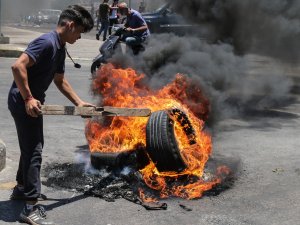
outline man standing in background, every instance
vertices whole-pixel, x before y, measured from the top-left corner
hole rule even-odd
[[[103,0],[103,4],[102,2],[99,6],[99,10],[98,14],[101,25],[101,27],[99,31],[96,35],[96,38],[98,41],[101,34],[103,30],[104,33],[103,34],[103,41],[105,41],[109,25],[109,19],[110,7],[108,3],[108,0]]]

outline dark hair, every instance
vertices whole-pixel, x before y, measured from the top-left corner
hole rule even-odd
[[[118,6],[118,0],[113,0],[112,6],[113,5],[114,6]]]
[[[58,23],[59,26],[63,26],[65,25],[67,21],[74,21],[74,22],[77,26],[81,26],[85,29],[84,30],[85,33],[90,31],[93,27],[94,26],[94,22],[91,15],[90,14],[84,7],[77,5],[70,5],[69,7],[62,11]]]

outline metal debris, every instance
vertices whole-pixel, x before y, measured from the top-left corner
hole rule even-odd
[[[182,204],[179,204],[180,207],[186,211],[192,211],[192,209]]]

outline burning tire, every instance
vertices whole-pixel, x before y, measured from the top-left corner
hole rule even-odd
[[[120,158],[122,157],[121,153],[107,153],[97,152],[91,154],[91,163],[93,167],[97,169],[101,169],[103,166],[107,166],[114,167],[119,166],[120,162]]]
[[[190,121],[185,113],[178,109],[172,109],[167,111],[157,111],[151,114],[146,127],[146,141],[147,151],[149,155],[152,160],[156,165],[157,169],[161,172],[168,171],[174,171],[181,172],[187,167],[181,155],[175,135],[174,128],[174,123],[179,122],[180,126],[184,131],[188,138],[191,145],[196,143],[195,138],[195,132],[191,125]],[[178,121],[173,121],[176,119]]]
[[[96,169],[100,169],[104,167],[108,167],[112,169],[121,169],[124,167],[128,166],[132,168],[141,169],[148,165],[150,161],[144,146],[136,146],[136,148],[134,151],[116,152],[95,152],[91,153],[90,157],[91,161],[91,165]]]

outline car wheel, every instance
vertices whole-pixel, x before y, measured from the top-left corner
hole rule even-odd
[[[195,138],[195,133],[187,116],[185,113],[178,109],[170,109],[172,110],[157,111],[151,114],[146,127],[146,148],[150,158],[156,164],[156,168],[161,172],[172,171],[180,172],[184,170],[187,166],[181,156],[174,130],[174,123],[179,122],[180,126],[184,131],[188,138],[191,145],[196,143]],[[177,121],[173,121],[175,117]],[[176,117],[172,116],[176,114]]]

